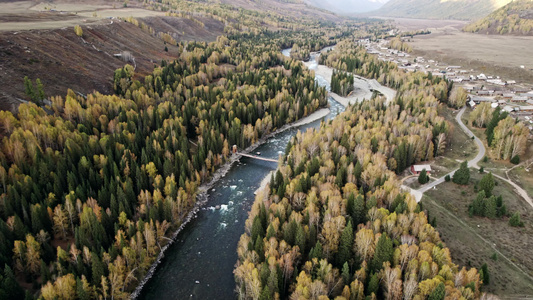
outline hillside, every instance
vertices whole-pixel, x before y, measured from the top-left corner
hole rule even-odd
[[[428,19],[448,19],[471,20],[483,17],[510,2],[510,0],[423,0],[391,0],[378,10],[372,14],[378,16]]]
[[[533,1],[529,0],[516,0],[504,6],[485,17],[466,26],[463,30],[469,32],[481,33],[498,34],[527,35],[533,35]]]
[[[16,99],[26,99],[23,78],[27,76],[34,81],[39,77],[43,84],[46,95],[52,96],[65,94],[68,88],[86,95],[94,90],[107,94],[112,93],[113,83],[112,78],[114,70],[123,66],[126,62],[114,55],[127,51],[135,58],[136,74],[143,76],[151,72],[154,66],[162,60],[173,60],[177,51],[175,46],[167,45],[159,38],[145,32],[136,26],[115,19],[111,25],[83,26],[83,38],[76,36],[72,28],[48,30],[37,30],[14,32],[0,32],[0,81],[4,83],[0,91],[0,109],[12,110],[22,103]],[[203,28],[191,20],[174,18],[170,20],[164,18],[148,18],[144,21],[158,31],[169,32],[176,31],[176,39],[210,41],[214,41],[217,35],[223,34],[224,24],[214,20]],[[165,52],[165,45],[169,51]]]
[[[328,10],[342,15],[345,14],[355,13],[366,12],[378,9],[386,3],[386,0],[332,0],[328,1],[314,0],[306,0],[306,4],[307,3],[313,6]]]
[[[310,20],[335,21],[341,18],[330,12],[316,8],[299,1],[286,1],[268,0],[257,2],[246,0],[225,0],[220,2],[208,1],[209,4],[184,1],[172,3],[173,13],[168,12],[169,8],[155,2],[130,1],[126,7],[118,6],[112,1],[64,0],[42,3],[24,1],[1,1],[0,7],[0,81],[6,83],[0,90],[0,110],[16,110],[22,99],[26,100],[23,77],[27,76],[34,81],[39,78],[44,86],[46,96],[64,95],[68,88],[86,95],[94,90],[107,94],[112,92],[113,71],[127,63],[115,55],[126,51],[131,53],[135,59],[136,67],[135,74],[140,78],[148,73],[162,60],[174,60],[176,53],[175,41],[215,41],[218,36],[224,34],[224,28],[236,24],[235,29],[240,31],[243,24],[249,27],[262,26],[276,29],[287,17]],[[134,26],[116,18],[137,18],[141,26]],[[79,23],[83,30],[83,38],[77,37],[72,28]],[[162,33],[168,34],[168,44],[158,37]],[[165,46],[170,51],[165,53]],[[237,7],[243,9],[240,13]]]

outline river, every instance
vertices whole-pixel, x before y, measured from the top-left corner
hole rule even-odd
[[[207,204],[198,213],[196,217],[187,224],[176,240],[167,250],[153,276],[142,289],[139,299],[235,299],[235,284],[233,270],[238,258],[236,251],[238,242],[244,230],[244,224],[254,200],[254,193],[265,176],[277,167],[275,163],[242,157],[238,163],[234,164],[227,174],[213,186],[209,192]],[[277,158],[280,152],[284,152],[289,140],[299,130],[304,131],[308,128],[317,128],[324,119],[328,120],[333,118],[344,110],[344,106],[329,97],[328,101],[330,110],[329,114],[321,120],[287,130],[273,137],[253,151],[260,152],[262,157]],[[317,75],[316,79],[319,84],[329,89],[329,83],[322,77]],[[316,65],[317,54],[311,54],[310,64]],[[282,54],[289,56],[291,50],[285,49]]]

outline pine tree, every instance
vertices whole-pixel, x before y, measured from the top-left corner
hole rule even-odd
[[[460,167],[453,175],[452,181],[457,184],[463,185],[467,185],[469,183],[470,177],[470,171],[468,167],[467,161],[466,160],[461,163]]]
[[[520,214],[519,212],[515,212],[511,217],[509,220],[509,224],[514,227],[522,227],[524,225],[522,221],[521,220]]]
[[[344,281],[344,284],[347,285],[350,283],[351,276],[350,272],[350,269],[347,261],[343,265],[341,274]]]
[[[37,91],[37,98],[40,104],[41,102],[42,104],[42,99],[43,101],[46,97],[44,91],[43,85],[40,79],[38,78],[36,79]]]
[[[362,195],[358,195],[355,199],[353,212],[352,217],[354,224],[360,224],[365,222],[365,203],[364,198]]]
[[[371,295],[373,293],[377,295],[379,288],[379,282],[378,275],[375,273],[371,275],[366,291],[367,291],[367,295]]]
[[[384,233],[382,233],[378,241],[373,259],[371,264],[373,271],[377,272],[383,267],[383,263],[392,260],[394,248],[393,250],[393,244],[390,238]]]
[[[264,229],[263,228],[259,216],[256,216],[254,219],[251,231],[251,241],[254,241],[254,243],[257,239],[257,237],[263,236]]]
[[[424,184],[428,182],[429,180],[429,175],[428,177],[427,172],[425,168],[424,168],[420,173],[418,177],[418,181],[420,184]]]
[[[496,198],[495,196],[491,196],[484,201],[486,201],[485,208],[485,214],[484,212],[485,217],[487,217],[491,219],[495,219],[497,216],[497,209]]]
[[[487,285],[490,284],[490,277],[488,267],[489,266],[485,263],[484,263],[481,268],[482,276],[483,285]]]
[[[351,259],[354,240],[353,231],[352,225],[350,220],[343,230],[340,239],[340,243],[337,255],[337,265],[340,266],[347,262]]]
[[[36,97],[33,84],[31,80],[27,77],[29,76],[25,76],[24,79],[25,92],[28,97],[31,101],[35,101]]]
[[[444,300],[446,294],[445,287],[444,283],[441,282],[433,291],[430,295],[429,294],[428,300]]]
[[[306,239],[305,232],[303,228],[300,224],[298,224],[295,240],[295,245],[299,247],[300,251],[300,253],[306,253],[305,244],[306,246]]]
[[[484,190],[487,197],[490,197],[492,193],[493,187],[494,189],[495,183],[494,178],[491,172],[489,172],[489,173],[483,176],[479,183],[479,189]]]
[[[472,209],[473,215],[480,216],[484,216],[485,210],[485,191],[481,190],[477,195],[472,204]]]

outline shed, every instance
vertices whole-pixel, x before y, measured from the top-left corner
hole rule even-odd
[[[425,169],[427,173],[427,174],[431,174],[431,166],[429,165],[412,165],[411,168],[411,172],[416,175],[419,175],[421,171]]]

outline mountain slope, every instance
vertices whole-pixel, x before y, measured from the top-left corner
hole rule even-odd
[[[378,10],[373,15],[382,16],[430,19],[448,19],[471,20],[483,17],[510,2],[510,0],[391,0]]]
[[[383,6],[386,0],[332,0],[328,1],[314,0],[306,0],[306,4],[307,3],[313,6],[331,11],[340,14],[346,14],[355,13],[366,12],[378,9]]]
[[[516,0],[513,1],[482,19],[474,22],[466,26],[463,30],[469,32],[499,34],[530,35],[533,35],[533,0]]]

